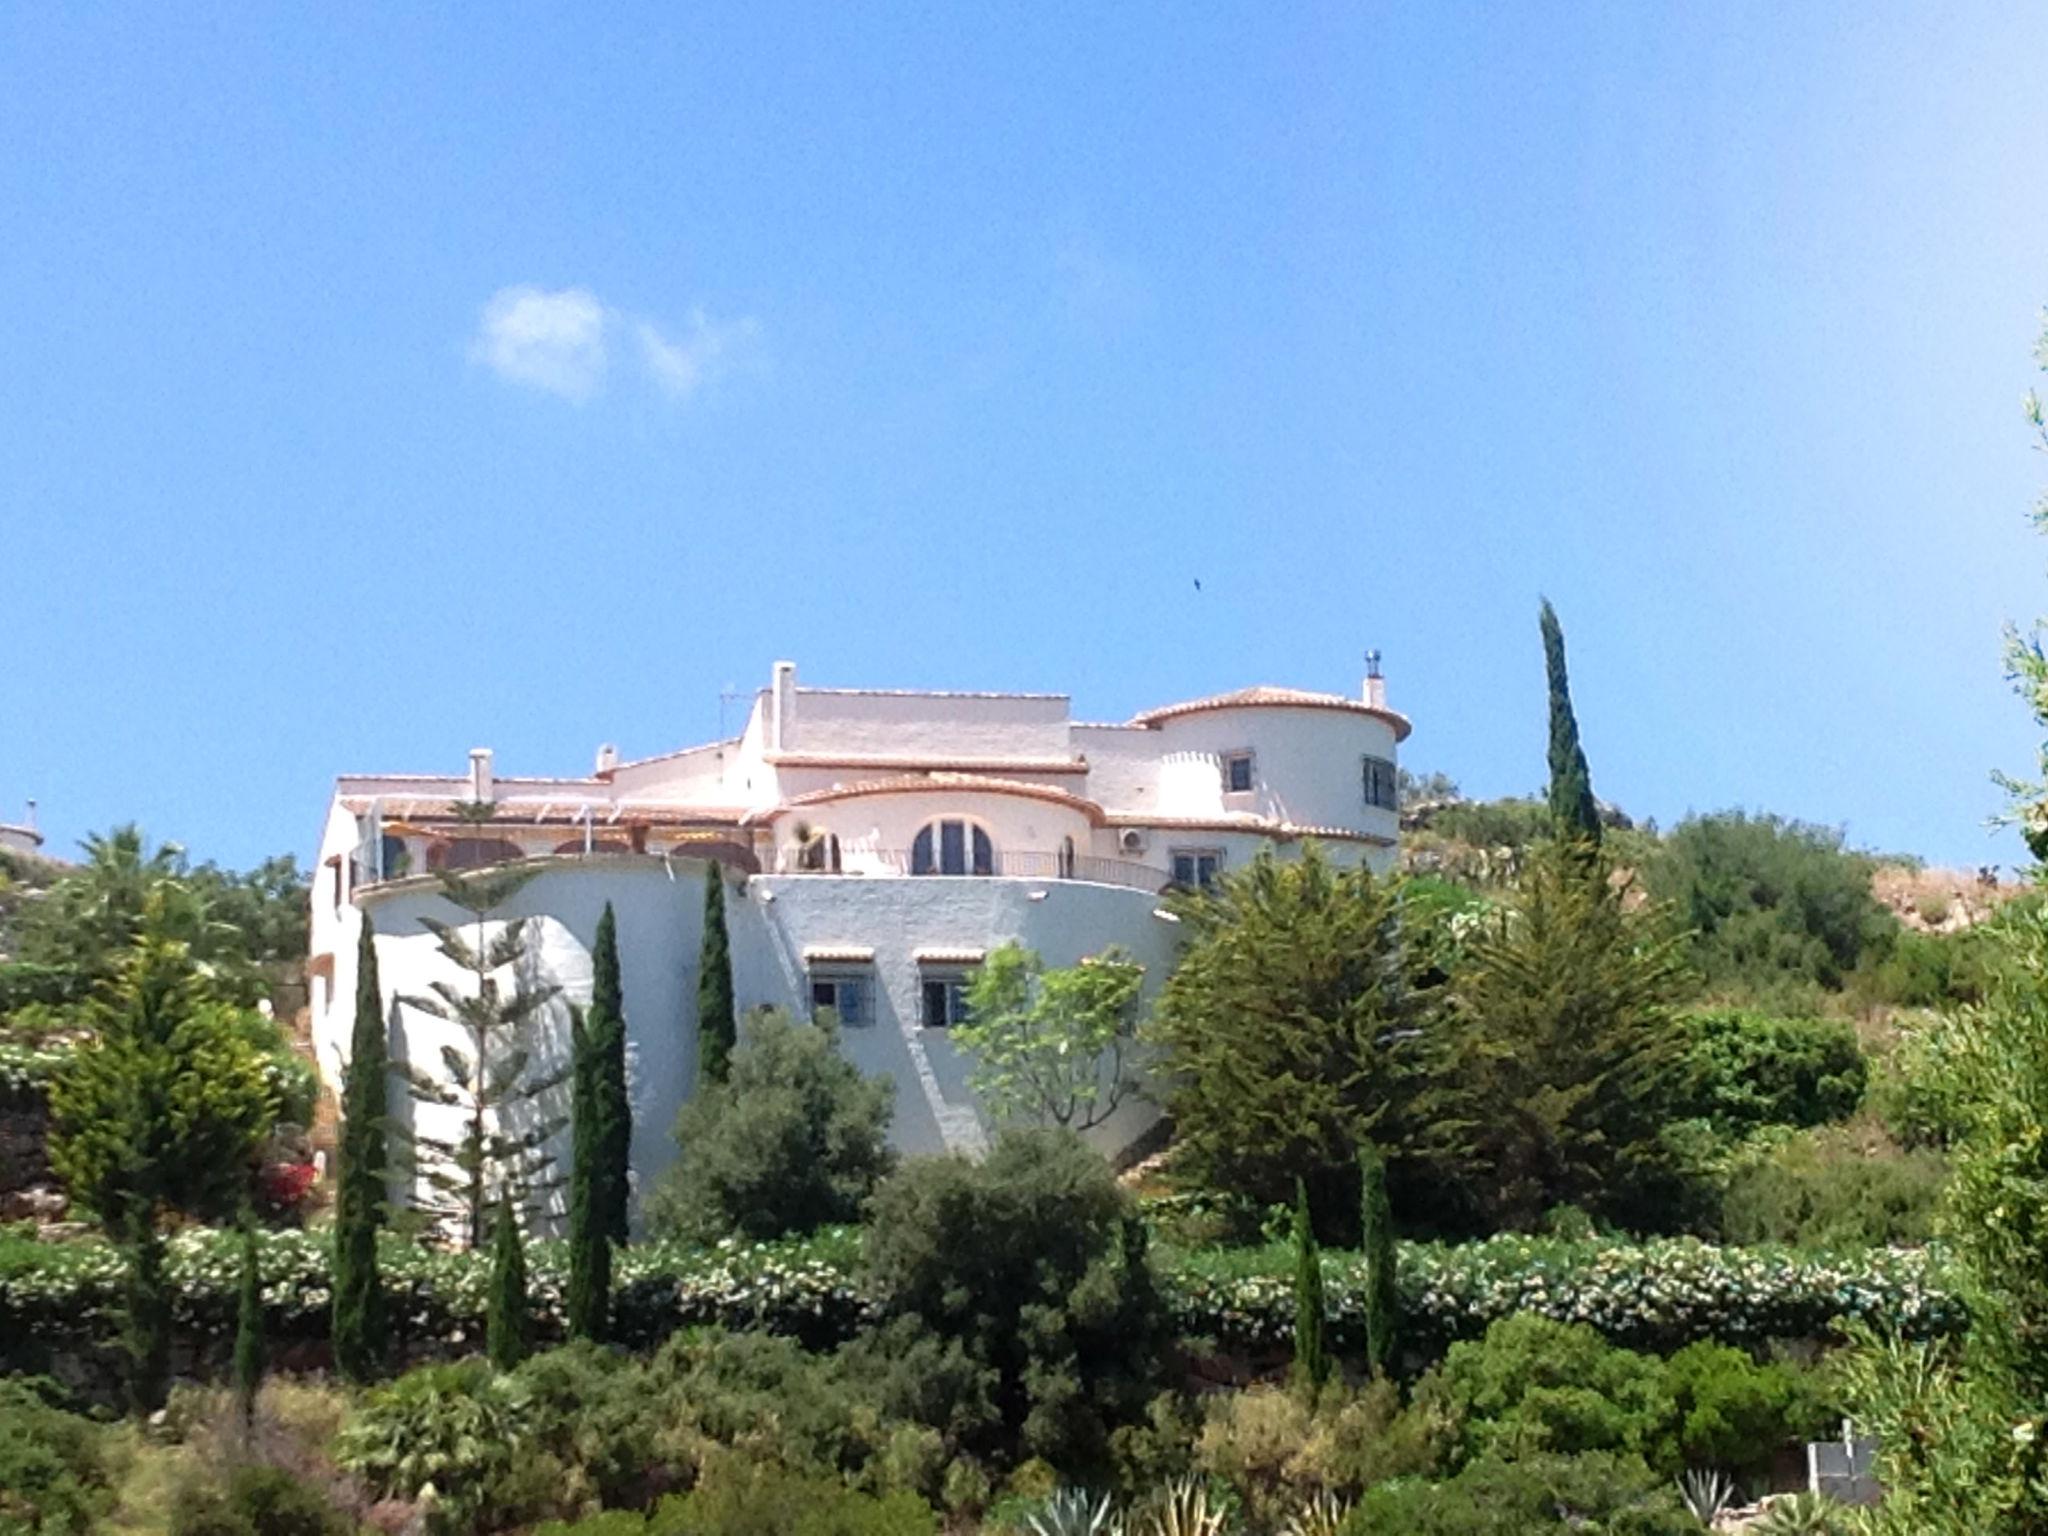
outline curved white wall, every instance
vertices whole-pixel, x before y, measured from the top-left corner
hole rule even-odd
[[[1365,805],[1361,764],[1367,755],[1397,762],[1394,730],[1384,719],[1340,709],[1264,706],[1208,710],[1169,718],[1159,725],[1162,757],[1160,815],[1200,817],[1247,810],[1300,825],[1330,826],[1393,838],[1397,832],[1397,813]],[[1254,754],[1254,791],[1249,795],[1226,795],[1220,770],[1224,755],[1247,749]]]

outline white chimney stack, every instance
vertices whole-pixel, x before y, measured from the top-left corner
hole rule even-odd
[[[613,771],[618,766],[618,752],[615,744],[603,743],[597,750],[595,764],[595,773],[601,776]]]
[[[1365,652],[1366,672],[1363,691],[1363,701],[1370,707],[1382,709],[1387,707],[1385,682],[1381,670],[1381,653],[1376,648]]]
[[[475,802],[487,803],[494,801],[493,754],[491,748],[479,747],[470,750],[470,799]]]
[[[771,705],[769,751],[780,752],[790,749],[795,739],[795,724],[796,663],[787,660],[774,663]]]

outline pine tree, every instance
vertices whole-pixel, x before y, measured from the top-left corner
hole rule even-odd
[[[94,1211],[125,1259],[123,1341],[129,1362],[128,1399],[139,1414],[162,1407],[168,1378],[170,1310],[160,1218],[171,1211],[211,1217],[227,1213],[245,1195],[259,1144],[277,1115],[276,1095],[265,1078],[261,1056],[248,1041],[243,1011],[211,994],[186,945],[167,937],[165,907],[155,894],[146,900],[141,936],[92,1004],[93,1039],[76,1051],[51,1085],[49,1160],[77,1203]]]
[[[469,1050],[444,1042],[438,1052],[446,1076],[435,1076],[411,1061],[401,1064],[412,1096],[423,1104],[461,1110],[462,1133],[455,1138],[414,1133],[410,1149],[418,1176],[431,1193],[415,1200],[472,1251],[482,1244],[487,1213],[503,1199],[528,1212],[537,1212],[536,1198],[562,1184],[549,1145],[567,1117],[543,1113],[536,1103],[569,1076],[568,1063],[553,1072],[530,1072],[534,1053],[524,1041],[531,1021],[560,991],[556,986],[535,984],[525,972],[525,919],[506,920],[492,934],[489,919],[532,877],[532,869],[498,869],[440,876],[443,896],[473,919],[468,932],[431,918],[420,919],[438,941],[438,951],[469,979],[462,984],[436,980],[430,996],[405,996],[401,1002],[461,1030]],[[530,1124],[514,1135],[504,1121],[517,1116]],[[499,984],[499,972],[515,969],[509,992]]]
[[[259,1247],[254,1219],[245,1212],[241,1225],[241,1266],[236,1338],[233,1359],[236,1396],[245,1436],[253,1434],[257,1399],[266,1366],[266,1354]]]
[[[722,866],[712,861],[707,872],[697,1003],[697,1012],[700,1046],[700,1078],[707,1082],[724,1081],[736,1038],[735,1004]]]
[[[1549,807],[1553,823],[1562,835],[1597,844],[1602,836],[1597,806],[1570,696],[1563,633],[1555,612],[1547,599],[1541,603],[1540,624],[1547,673],[1549,706]]]
[[[572,1337],[602,1341],[608,1326],[610,1244],[603,1230],[598,1192],[602,1124],[598,1109],[600,1067],[590,1026],[581,1010],[572,1008],[572,1158],[569,1212],[569,1274],[565,1302],[567,1326]]]
[[[593,1184],[598,1233],[613,1243],[624,1243],[628,1236],[632,1121],[626,1071],[626,1031],[615,916],[608,901],[599,922],[594,945],[592,1002],[587,1022],[593,1059],[593,1105],[597,1124],[594,1145],[596,1177]]]
[[[1366,1298],[1366,1337],[1368,1368],[1377,1377],[1391,1367],[1397,1338],[1399,1303],[1395,1247],[1384,1160],[1376,1146],[1368,1139],[1360,1149],[1362,1250]]]
[[[1319,1249],[1313,1232],[1306,1183],[1298,1179],[1293,1233],[1297,1265],[1295,1288],[1294,1372],[1296,1384],[1312,1395],[1328,1380],[1331,1364],[1325,1348],[1325,1296]]]
[[[365,913],[359,938],[355,1014],[350,1059],[343,1076],[343,1121],[338,1149],[338,1186],[334,1234],[333,1347],[336,1368],[345,1379],[362,1384],[377,1373],[385,1343],[385,1309],[377,1256],[377,1236],[387,1212],[388,1065],[384,1016],[372,925]]]
[[[527,1278],[523,1247],[516,1210],[508,1193],[500,1198],[493,1221],[490,1285],[487,1301],[486,1344],[488,1358],[499,1371],[507,1371],[517,1366],[527,1353],[530,1332]]]

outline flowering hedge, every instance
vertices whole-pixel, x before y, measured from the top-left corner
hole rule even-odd
[[[1785,1250],[1718,1248],[1687,1240],[1572,1242],[1507,1236],[1458,1246],[1404,1245],[1400,1269],[1409,1348],[1429,1355],[1515,1311],[1588,1322],[1618,1342],[1664,1350],[1704,1336],[1744,1344],[1770,1338],[1825,1338],[1839,1317],[1860,1317],[1917,1337],[1952,1331],[1963,1323],[1962,1305],[1944,1285],[1937,1255],[1889,1249],[1832,1257]],[[764,1244],[729,1242],[710,1248],[657,1242],[622,1250],[616,1267],[616,1317],[623,1342],[647,1344],[683,1326],[714,1323],[793,1334],[820,1345],[848,1337],[878,1314],[859,1281],[857,1230],[831,1228],[811,1238]],[[0,1369],[29,1347],[102,1342],[115,1332],[122,1261],[101,1241],[44,1243],[18,1238],[0,1241]],[[1241,1350],[1285,1347],[1292,1327],[1291,1250],[1277,1245],[1247,1249],[1157,1250],[1162,1292],[1184,1335]],[[480,1338],[488,1277],[488,1256],[444,1253],[392,1239],[381,1252],[395,1333],[418,1346],[457,1348]],[[261,1235],[261,1261],[270,1328],[279,1339],[324,1337],[330,1301],[327,1243],[323,1234],[283,1230]],[[168,1259],[177,1323],[187,1333],[220,1338],[232,1329],[238,1278],[237,1242],[230,1232],[192,1231],[171,1240]],[[1362,1336],[1364,1278],[1355,1255],[1324,1255],[1334,1341],[1352,1348]],[[544,1332],[559,1332],[567,1259],[562,1244],[535,1243],[528,1254],[532,1296]]]
[[[1521,1311],[1590,1324],[1619,1344],[1669,1350],[1701,1337],[1745,1345],[1770,1338],[1821,1339],[1833,1334],[1837,1318],[1858,1318],[1919,1338],[1958,1330],[1965,1321],[1961,1302],[1944,1283],[1939,1255],[1923,1250],[1884,1249],[1832,1255],[1777,1248],[1722,1248],[1683,1238],[1631,1243],[1606,1240],[1573,1241],[1504,1235],[1474,1243],[1402,1245],[1398,1272],[1408,1346],[1432,1355],[1457,1338],[1477,1335],[1496,1319]],[[1183,1332],[1238,1347],[1279,1347],[1292,1339],[1292,1249],[1272,1244],[1264,1248],[1192,1250],[1162,1255],[1163,1289]],[[1355,1254],[1325,1253],[1325,1279],[1333,1342],[1362,1346],[1365,1303],[1363,1263]]]

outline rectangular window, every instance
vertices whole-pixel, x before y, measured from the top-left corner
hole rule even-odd
[[[871,978],[863,974],[841,972],[815,973],[811,977],[811,1010],[814,1021],[829,1009],[842,1026],[859,1027],[873,1022]]]
[[[1253,769],[1253,756],[1249,751],[1226,754],[1223,760],[1224,786],[1227,793],[1248,793],[1254,788]]]
[[[1223,856],[1219,850],[1205,849],[1175,849],[1171,854],[1173,882],[1183,888],[1208,890],[1214,886],[1221,868]]]
[[[1364,799],[1366,806],[1388,810],[1398,810],[1397,776],[1394,762],[1376,757],[1368,756],[1363,759],[1363,779]]]
[[[922,975],[920,993],[920,1026],[926,1028],[948,1028],[965,1022],[969,1016],[967,997],[972,978],[969,973],[927,969]]]

